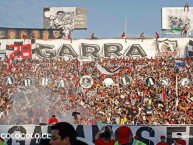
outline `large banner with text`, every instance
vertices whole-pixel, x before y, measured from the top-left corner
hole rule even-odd
[[[57,40],[53,40],[27,39],[26,40],[22,39],[14,39],[12,40],[8,39],[0,40],[0,57],[5,57],[13,59],[14,58],[26,59],[27,58],[37,59],[46,58],[56,58],[73,59],[77,59],[81,61],[89,61],[93,60],[97,58],[104,58],[108,57],[117,58],[141,58],[148,57],[146,58],[164,57],[168,57],[170,56],[178,58],[179,57],[193,57],[193,39],[187,38],[161,38],[157,40],[159,41],[155,41],[155,39],[147,39],[143,42],[139,39],[98,39],[94,40],[90,39],[65,40],[61,39]]]
[[[193,126],[189,125],[169,126],[153,126],[149,125],[151,126],[130,126],[133,132],[134,137],[135,135],[139,137],[139,139],[148,145],[154,145],[158,142],[160,141],[160,136],[162,135],[166,136],[167,143],[171,143],[171,141],[177,138],[177,133],[182,133],[182,137],[186,140],[187,145],[192,145],[193,143],[193,136],[192,138],[193,130]],[[46,138],[50,138],[51,134],[51,130],[50,126],[23,125],[19,125],[11,126],[13,125],[8,125],[6,126],[0,126],[0,132],[1,138],[2,138],[6,141],[7,141],[8,145],[38,145],[39,142],[41,138],[45,139]],[[74,126],[76,130],[77,134],[77,136],[94,143],[95,141],[95,136],[99,130],[102,126],[96,125],[88,125],[86,126],[80,125],[76,126]],[[120,126],[116,125],[113,125],[112,128],[114,132]]]

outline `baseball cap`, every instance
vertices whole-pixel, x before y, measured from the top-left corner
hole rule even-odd
[[[131,129],[127,126],[122,126],[118,128],[118,141],[120,144],[124,144],[128,143],[129,140],[132,135],[132,133]]]
[[[165,139],[165,136],[162,135],[161,137],[160,135],[160,139]]]

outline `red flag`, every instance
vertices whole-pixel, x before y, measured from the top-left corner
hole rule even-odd
[[[11,71],[13,67],[11,62],[13,61],[9,58],[7,59],[8,67],[7,69]]]
[[[163,101],[166,101],[166,93],[164,89],[162,92],[162,95]]]

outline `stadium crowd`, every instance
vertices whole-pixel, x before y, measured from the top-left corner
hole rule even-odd
[[[77,111],[82,115],[76,120],[76,124],[126,124],[132,125],[143,124],[152,124],[157,125],[162,124],[166,125],[171,124],[193,124],[193,65],[193,59],[180,58],[187,64],[179,68],[179,73],[176,72],[176,66],[175,59],[171,57],[162,58],[142,58],[138,59],[112,58],[98,58],[90,62],[81,62],[77,60],[65,60],[61,58],[56,59],[28,60],[18,61],[20,60],[13,60],[9,64],[6,59],[0,61],[0,88],[0,124],[33,124],[46,123],[51,115],[55,114],[59,121],[71,121],[72,112]],[[80,85],[80,78],[86,75],[92,76],[93,82],[92,87],[85,89]],[[154,86],[150,87],[144,82],[147,77],[154,77],[156,82]],[[128,76],[132,79],[128,85],[120,84],[120,78]],[[59,79],[65,79],[66,83],[64,87],[58,87],[54,81]],[[23,84],[23,78],[30,78],[33,82],[31,86],[25,87]],[[111,78],[115,83],[107,87],[102,83],[106,78]],[[14,84],[5,84],[5,77],[10,76],[14,78]],[[50,83],[46,86],[40,83],[41,77],[49,79]],[[104,74],[96,67],[100,65],[112,74]],[[162,78],[167,78],[171,81],[165,86],[161,81]],[[187,85],[183,85],[181,80],[187,77],[190,81]],[[176,93],[176,77],[178,82],[178,88]]]

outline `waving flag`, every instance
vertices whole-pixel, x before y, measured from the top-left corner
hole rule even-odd
[[[177,67],[181,67],[186,66],[186,62],[184,61],[176,60],[176,65]]]

